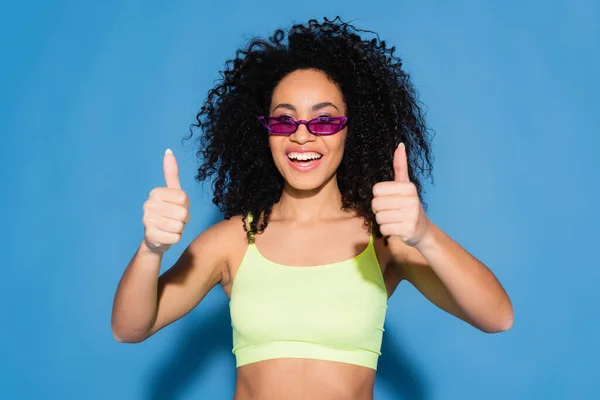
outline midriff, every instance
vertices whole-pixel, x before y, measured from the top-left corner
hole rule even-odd
[[[373,391],[376,371],[370,368],[338,362],[308,359],[272,359],[242,366],[237,369],[236,388],[234,400],[322,400],[373,400]]]

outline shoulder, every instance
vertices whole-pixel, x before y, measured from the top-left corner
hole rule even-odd
[[[392,236],[388,238],[388,245],[384,245],[384,239],[375,239],[374,244],[378,259],[384,270],[385,274],[393,280],[399,283],[403,280],[409,280],[411,270],[415,268],[420,268],[427,266],[427,262],[418,250],[406,244],[398,237]]]
[[[388,239],[390,256],[395,273],[400,281],[404,280],[411,281],[414,274],[423,271],[429,267],[427,260],[424,257],[417,249],[404,243],[399,237],[391,237]]]
[[[401,256],[398,255],[401,253],[401,248],[398,248],[397,244],[388,239],[388,243],[386,246],[384,238],[373,238],[373,244],[377,258],[383,273],[386,284],[394,288],[399,284],[402,279],[400,272],[400,262]]]
[[[199,260],[209,258],[213,261],[213,265],[217,266],[218,271],[221,277],[221,283],[226,284],[229,279],[232,260],[237,260],[240,254],[244,252],[247,245],[246,233],[242,216],[235,216],[218,222],[209,227],[201,233],[193,240],[188,249],[193,257]]]
[[[407,256],[408,246],[405,244],[398,238],[391,236],[387,238],[387,246],[384,238],[374,238],[374,246],[380,263],[387,268],[399,268],[404,262]]]
[[[231,235],[245,237],[244,223],[242,215],[238,215],[227,219],[222,220],[208,228],[207,231],[211,231],[212,234],[222,236],[229,236]]]
[[[245,241],[246,235],[243,224],[244,224],[242,216],[235,216],[228,219],[225,219],[214,224],[205,230],[196,237],[190,246],[196,249],[211,246],[217,246],[212,250],[226,253],[230,245],[235,245],[236,242]]]

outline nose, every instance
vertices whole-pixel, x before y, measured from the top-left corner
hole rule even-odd
[[[308,142],[312,142],[316,140],[316,136],[309,132],[307,129],[306,125],[302,124],[301,123],[296,131],[296,132],[290,135],[290,140],[301,145],[306,143]]]

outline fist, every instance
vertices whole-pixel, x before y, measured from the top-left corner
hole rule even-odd
[[[143,218],[144,232],[145,230],[144,242],[150,250],[159,253],[166,251],[173,244],[177,243],[180,239],[186,223],[189,221],[189,200],[186,194],[181,188],[178,176],[178,168],[176,160],[171,150],[167,149],[164,156],[163,164],[166,187],[158,187],[153,189],[143,207],[144,214]]]
[[[376,183],[373,188],[372,210],[375,214],[377,222],[380,226],[381,233],[386,236],[397,236],[410,246],[415,246],[420,242],[427,232],[429,224],[418,195],[416,187],[409,179],[407,158],[404,144],[401,143],[395,152],[393,160],[394,174],[394,181]]]

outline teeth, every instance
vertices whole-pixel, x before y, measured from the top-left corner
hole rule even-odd
[[[288,157],[292,160],[306,161],[311,160],[315,160],[321,158],[322,156],[321,154],[313,152],[305,152],[301,153],[295,152],[290,152],[292,153],[288,153]]]

